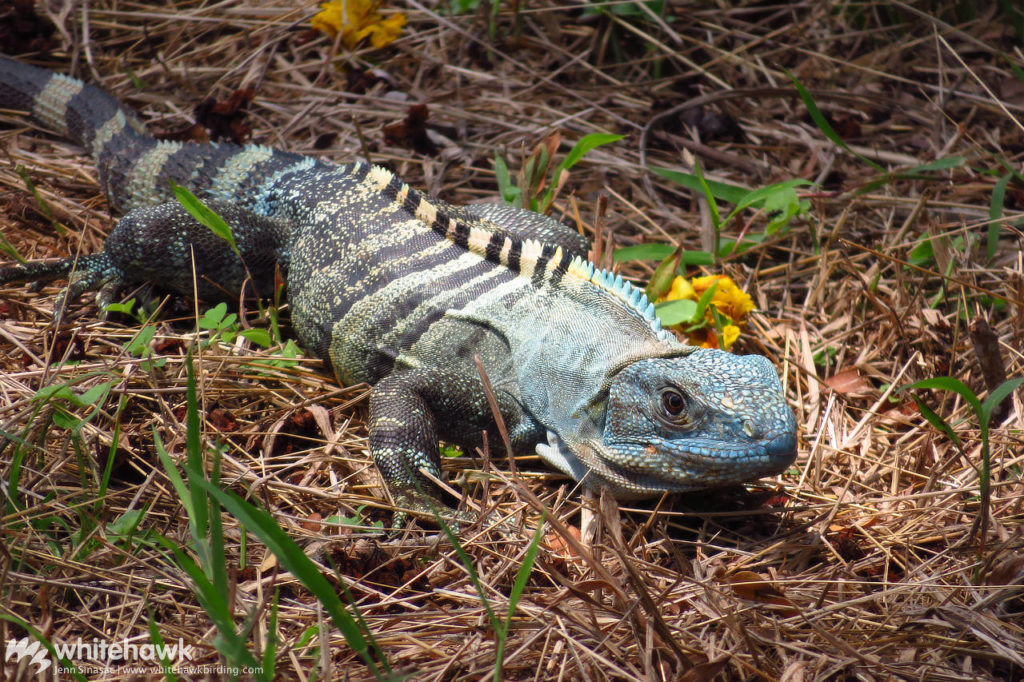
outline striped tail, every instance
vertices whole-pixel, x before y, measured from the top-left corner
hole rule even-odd
[[[150,138],[144,126],[131,112],[122,108],[118,101],[100,89],[73,78],[19,62],[0,54],[0,100],[5,107],[27,111],[34,121],[90,150],[94,160],[98,162],[104,143],[104,130],[108,139],[110,128],[126,129],[143,138]]]
[[[287,171],[302,171],[320,165],[316,160],[256,145],[204,144],[159,141],[153,138],[134,114],[121,106],[117,100],[100,89],[71,78],[0,56],[0,105],[27,111],[36,122],[87,148],[98,170],[101,184],[112,206],[120,212],[172,201],[171,182],[185,186],[201,197],[233,203],[265,215],[273,209],[263,198],[267,184]]]

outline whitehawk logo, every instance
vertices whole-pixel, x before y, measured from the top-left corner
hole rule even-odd
[[[50,667],[51,663],[46,653],[48,653],[39,641],[33,640],[27,636],[18,640],[12,639],[8,641],[6,648],[5,659],[8,661],[14,660],[21,661],[24,657],[29,657],[30,663],[38,666],[37,673],[42,673]]]

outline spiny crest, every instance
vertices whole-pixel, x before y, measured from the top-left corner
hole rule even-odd
[[[442,205],[438,205],[385,169],[375,166],[367,166],[356,171],[374,185],[374,189],[383,193],[436,232],[456,244],[493,262],[499,263],[522,276],[529,278],[536,287],[546,285],[557,286],[566,273],[592,284],[620,299],[645,320],[660,339],[666,341],[674,338],[670,332],[662,328],[653,303],[648,300],[645,293],[618,275],[602,270],[579,256],[572,256],[560,246],[554,246],[532,239],[519,239],[504,231],[472,225],[449,214]]]
[[[662,328],[660,320],[657,316],[654,303],[649,301],[644,291],[638,288],[617,274],[598,268],[592,263],[577,256],[572,260],[567,271],[569,275],[582,279],[614,295],[626,303],[646,320],[661,340],[667,341],[675,338],[670,332]]]

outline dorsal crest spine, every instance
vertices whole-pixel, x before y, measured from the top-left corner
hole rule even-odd
[[[643,291],[617,275],[599,268],[578,256],[572,256],[560,246],[554,246],[531,239],[520,239],[506,232],[473,225],[452,215],[386,169],[376,166],[369,166],[355,171],[383,194],[430,227],[433,231],[459,246],[493,262],[499,263],[521,276],[529,278],[538,287],[545,285],[558,286],[565,275],[587,282],[613,295],[646,320],[659,339],[667,341],[675,337],[667,330],[663,329],[655,311],[655,307]]]

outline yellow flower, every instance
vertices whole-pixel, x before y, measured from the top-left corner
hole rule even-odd
[[[692,285],[699,297],[717,281],[717,286],[712,297],[712,302],[721,314],[726,315],[741,325],[745,323],[746,315],[756,308],[750,296],[741,290],[729,277],[722,275],[713,275],[704,277],[697,277],[692,280]]]
[[[735,343],[746,323],[747,315],[756,308],[751,297],[739,288],[729,277],[722,275],[712,275],[690,279],[679,276],[675,277],[668,292],[658,301],[667,301],[684,299],[699,301],[702,295],[717,282],[717,285],[704,315],[704,322],[700,327],[689,332],[689,343],[707,348],[719,348],[719,338],[715,328],[715,316],[711,309],[713,305],[720,315],[726,318],[726,324],[722,325],[721,336],[722,345],[726,351]]]
[[[385,19],[378,11],[379,3],[375,0],[331,0],[320,5],[321,11],[312,18],[311,23],[313,28],[334,37],[340,32],[342,36],[342,41],[347,49],[354,49],[359,42],[368,36],[373,48],[380,48],[397,39],[407,20],[403,13],[395,13]]]
[[[674,300],[687,299],[696,301],[699,300],[699,295],[695,292],[694,288],[686,278],[677,275],[672,282],[669,292],[665,295],[663,300]]]
[[[724,349],[728,350],[735,342],[738,338],[741,330],[737,325],[730,324],[724,326],[722,332],[722,338],[724,346]]]

